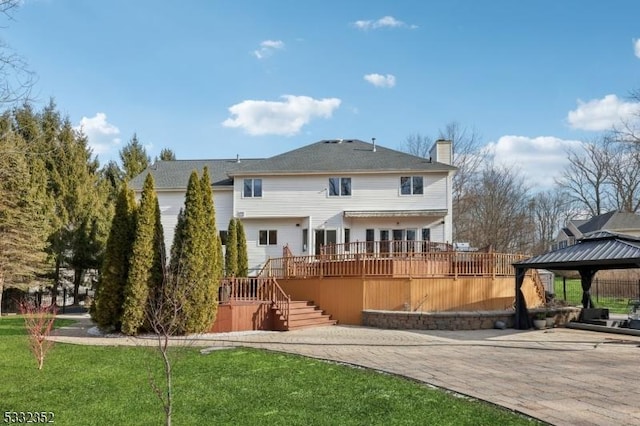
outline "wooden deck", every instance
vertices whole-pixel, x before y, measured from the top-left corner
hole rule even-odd
[[[286,330],[296,328],[292,318],[292,307],[295,302],[297,309],[313,300],[313,311],[326,312],[319,323],[362,324],[362,310],[387,310],[412,312],[477,311],[511,309],[515,299],[515,273],[512,263],[526,256],[488,252],[466,252],[444,251],[442,245],[416,246],[412,248],[425,248],[434,251],[386,251],[386,245],[360,245],[353,247],[334,247],[317,256],[293,256],[285,248],[283,257],[269,260],[258,277],[225,279],[220,286],[219,318],[214,326],[215,331],[234,331],[254,329]],[[522,287],[528,307],[533,308],[543,305],[545,300],[544,288],[536,272],[530,269]],[[308,319],[309,311],[299,317]],[[396,248],[409,246],[391,245]]]
[[[369,246],[365,244],[345,250],[340,247],[317,256],[288,256],[269,260],[262,272],[264,276],[276,277],[282,289],[293,298],[301,300],[313,300],[342,324],[361,324],[361,314],[364,309],[427,312],[495,310],[511,309],[515,300],[515,272],[512,263],[526,257],[522,255],[490,252],[470,252],[440,251],[441,246],[429,246],[437,251],[383,252],[368,252],[372,248],[376,250],[385,245]],[[528,307],[540,307],[545,301],[544,287],[535,271],[530,271],[522,285]]]

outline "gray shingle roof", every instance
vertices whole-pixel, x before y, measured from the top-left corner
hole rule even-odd
[[[132,189],[141,190],[147,173],[153,173],[156,189],[186,188],[190,174],[194,170],[201,172],[204,166],[208,167],[212,183],[216,186],[228,186],[233,184],[232,176],[239,176],[285,174],[305,174],[338,172],[342,173],[349,172],[354,173],[388,171],[413,172],[446,172],[456,170],[455,167],[377,145],[373,152],[373,144],[357,140],[323,140],[267,159],[241,159],[239,163],[236,159],[158,161],[129,182]]]
[[[584,235],[599,230],[607,230],[612,231],[621,230],[640,229],[640,216],[633,213],[629,213],[612,211],[595,217],[580,225],[578,228]]]
[[[183,189],[187,187],[188,181],[191,174],[194,170],[201,174],[204,167],[207,165],[211,181],[214,186],[225,186],[232,185],[233,181],[229,178],[228,173],[232,171],[259,161],[255,159],[241,159],[239,163],[236,159],[222,159],[218,160],[188,160],[158,161],[151,165],[143,172],[130,181],[129,185],[135,190],[140,190],[148,173],[152,173],[154,178],[156,189]]]
[[[612,269],[635,268],[640,267],[640,238],[600,230],[580,240],[577,244],[573,245],[514,263],[514,266],[522,266],[528,268],[533,268],[563,270],[576,270],[583,267],[598,269]]]
[[[273,174],[280,173],[287,174],[308,173],[343,172],[410,171],[454,171],[455,167],[391,149],[378,145],[373,149],[374,145],[360,140],[323,140],[252,164],[250,168],[244,168],[234,171],[231,175],[254,174]]]

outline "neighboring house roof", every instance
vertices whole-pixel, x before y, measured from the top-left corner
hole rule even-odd
[[[574,245],[527,259],[514,263],[516,267],[549,269],[556,270],[576,270],[581,268],[606,269],[640,268],[640,238],[627,235],[604,231],[599,231],[581,239]]]
[[[257,162],[248,167],[233,170],[229,175],[294,174],[327,173],[333,172],[348,173],[382,172],[396,171],[403,172],[414,172],[437,171],[443,172],[454,171],[455,167],[381,146],[355,139],[340,139],[338,140],[324,140],[269,158]]]
[[[572,231],[567,227],[566,227],[562,229],[562,233],[563,232],[569,237],[573,237],[574,235]]]
[[[142,173],[130,181],[130,186],[136,190],[140,190],[148,173],[153,173],[156,189],[183,189],[187,187],[189,176],[194,169],[200,174],[204,166],[208,167],[212,184],[216,186],[233,186],[232,176],[247,176],[285,174],[342,173],[389,172],[443,172],[456,171],[455,167],[377,145],[365,142],[358,140],[323,140],[276,156],[264,159],[179,160],[155,162]]]
[[[611,230],[609,231],[640,229],[640,216],[634,213],[626,213],[614,211],[597,216],[579,227],[580,231],[584,234],[600,230]]]
[[[567,237],[574,237],[579,238],[584,235],[587,235],[600,230],[628,232],[634,230],[640,231],[640,215],[633,213],[629,213],[613,211],[599,215],[587,220],[571,220],[571,224],[580,233],[577,234],[568,226],[562,229],[555,241],[562,240],[563,234]]]

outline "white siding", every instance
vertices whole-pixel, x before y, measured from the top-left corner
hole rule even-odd
[[[326,222],[333,224],[340,223],[343,210],[405,210],[428,209],[448,209],[448,200],[447,173],[424,174],[424,195],[400,195],[400,177],[408,174],[378,175],[350,175],[346,173],[334,177],[351,177],[352,196],[343,197],[328,197],[328,186],[329,176],[292,176],[262,177],[263,196],[259,198],[242,198],[243,179],[236,179],[234,195],[236,216],[248,218],[269,217],[303,217],[312,216],[314,220],[313,227]]]
[[[170,254],[170,250],[174,235],[178,215],[180,210],[184,205],[184,191],[158,191],[157,195],[161,214],[161,221],[164,233],[167,256]]]
[[[269,257],[278,258],[283,256],[283,247],[288,246],[295,255],[301,253],[302,237],[302,221],[294,219],[242,219],[244,229],[247,242],[247,249],[249,260],[249,267],[251,275],[255,274],[263,265]],[[259,230],[277,230],[277,244],[273,245],[259,245]]]
[[[451,242],[451,176],[445,172],[438,173],[410,174],[395,173],[385,174],[350,174],[294,176],[262,176],[263,197],[259,198],[246,198],[242,196],[243,178],[235,178],[234,191],[214,190],[214,203],[216,211],[216,222],[218,230],[226,230],[231,217],[239,217],[243,222],[247,241],[250,270],[257,271],[269,257],[281,257],[283,246],[288,245],[294,255],[313,255],[315,245],[315,229],[336,230],[338,244],[344,242],[344,228],[350,228],[350,242],[366,241],[366,229],[375,229],[375,239],[379,241],[380,229],[417,229],[417,238],[421,240],[421,229],[429,227],[432,241]],[[172,241],[178,213],[184,202],[184,191],[162,191],[158,193],[162,215],[162,219],[168,251]],[[448,210],[446,217],[398,218],[344,218],[344,210],[431,210]],[[423,176],[424,193],[420,195],[400,195],[400,176],[419,175]],[[328,197],[329,177],[351,177],[351,196]],[[278,235],[277,245],[259,245],[259,230],[276,230]],[[302,252],[302,239],[303,229],[307,229],[309,241],[307,252]]]

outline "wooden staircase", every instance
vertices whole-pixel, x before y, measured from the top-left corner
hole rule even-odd
[[[288,322],[277,307],[275,308],[274,329],[281,331],[288,331],[311,327],[324,326],[328,326],[337,324],[336,320],[331,319],[330,315],[326,314],[317,306],[313,302],[303,301],[290,301],[289,306]]]

